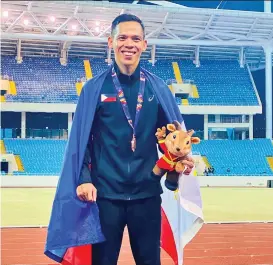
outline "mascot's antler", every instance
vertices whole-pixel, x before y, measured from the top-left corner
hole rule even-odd
[[[175,126],[177,130],[182,130],[181,124],[177,121],[175,120],[173,123]]]

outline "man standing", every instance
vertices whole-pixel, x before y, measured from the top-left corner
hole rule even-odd
[[[124,229],[127,225],[133,255],[137,265],[160,265],[161,207],[161,199],[162,189],[159,177],[151,173],[158,158],[157,148],[156,129],[166,125],[175,119],[182,123],[183,119],[167,85],[159,78],[140,67],[140,56],[147,47],[144,25],[138,17],[128,14],[121,14],[112,23],[111,35],[108,40],[109,47],[113,49],[115,57],[114,63],[105,71],[86,83],[82,91],[74,118],[63,170],[59,184],[59,191],[65,184],[64,178],[65,165],[70,166],[69,161],[75,164],[72,188],[75,187],[77,197],[86,205],[91,208],[98,207],[99,213],[99,221],[105,241],[101,239],[99,224],[89,221],[91,211],[95,218],[98,213],[94,209],[85,214],[75,213],[79,219],[75,217],[72,223],[67,224],[75,232],[73,225],[79,225],[87,230],[79,232],[81,236],[89,238],[81,241],[92,244],[92,265],[117,265]],[[182,162],[188,167],[183,174],[189,174],[193,167],[193,160],[189,157]],[[79,245],[81,240],[69,237],[65,240],[73,241],[75,245]],[[53,228],[55,217],[53,208],[51,225]],[[97,225],[97,229],[92,228]]]
[[[160,265],[161,196],[162,191],[159,177],[153,176],[152,170],[158,158],[155,133],[157,128],[164,126],[169,122],[155,96],[152,88],[142,72],[139,64],[141,53],[147,48],[147,42],[144,37],[144,27],[140,19],[132,15],[124,14],[116,18],[112,24],[112,31],[108,41],[109,48],[113,48],[115,56],[114,66],[106,77],[102,87],[95,115],[89,144],[87,148],[80,181],[80,185],[77,189],[77,193],[80,199],[90,201],[96,201],[99,208],[102,231],[106,238],[105,242],[93,246],[93,265],[116,265],[121,245],[125,225],[127,225],[133,254],[137,265],[145,264],[154,265]],[[186,163],[190,168],[194,167],[191,160]],[[88,164],[91,156],[91,173],[90,175]],[[113,99],[103,101],[105,97]],[[88,152],[91,145],[92,153]]]

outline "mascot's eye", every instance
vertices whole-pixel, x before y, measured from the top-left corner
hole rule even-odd
[[[188,146],[189,142],[189,141],[187,141],[186,143]]]
[[[176,135],[173,135],[173,139],[177,138],[176,137]]]

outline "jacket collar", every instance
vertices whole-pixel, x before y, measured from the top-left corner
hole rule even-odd
[[[121,84],[133,84],[135,82],[140,79],[140,65],[139,63],[136,69],[132,75],[126,75],[122,73],[121,72],[115,61],[114,63],[114,68],[117,74],[119,80]]]

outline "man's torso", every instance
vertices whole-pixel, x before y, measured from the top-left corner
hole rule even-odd
[[[92,128],[93,141],[92,148],[92,181],[98,191],[98,197],[106,197],[114,199],[134,199],[143,198],[160,194],[162,192],[160,180],[156,181],[151,177],[151,173],[158,158],[157,153],[155,134],[158,124],[159,111],[160,107],[155,95],[150,85],[146,80],[143,100],[143,106],[140,112],[139,121],[136,128],[136,149],[134,153],[131,148],[131,142],[133,134],[133,130],[129,124],[123,110],[110,74],[106,78],[102,88]],[[139,78],[135,78],[133,82],[121,79],[121,83],[127,102],[134,125],[135,118],[137,99],[139,88]],[[107,98],[115,99],[115,101],[103,100]]]

